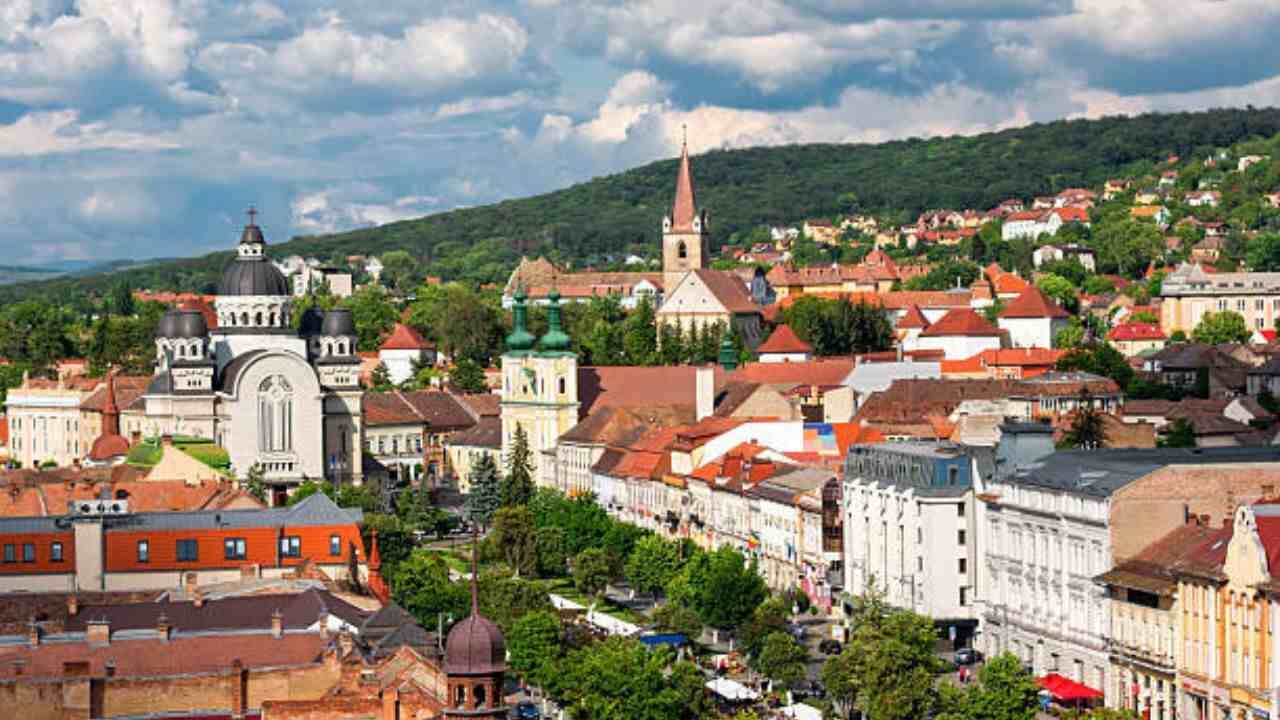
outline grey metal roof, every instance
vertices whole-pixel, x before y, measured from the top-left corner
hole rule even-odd
[[[888,389],[895,379],[922,378],[936,379],[941,377],[940,363],[932,362],[894,362],[876,363],[859,364],[849,376],[847,384],[859,393],[879,392]]]
[[[1054,431],[1052,427],[1046,423],[1034,422],[1028,422],[1007,420],[1000,425],[1000,430],[1002,434],[1052,434]]]
[[[238,356],[225,366],[222,372],[218,388],[224,392],[229,392],[234,388],[236,376],[255,358],[266,352],[264,349],[255,349]]]
[[[173,512],[154,512],[107,516],[105,521],[109,526],[139,530],[187,530],[268,527],[342,525],[363,522],[363,511],[356,508],[340,508],[322,493],[316,493],[293,506],[261,509]],[[0,533],[37,533],[67,531],[71,526],[64,517],[19,517],[15,518],[0,518]]]
[[[1231,447],[1227,448],[1186,448],[1074,450],[1058,451],[1041,460],[1002,475],[1001,482],[1056,489],[1070,493],[1099,497],[1106,497],[1135,480],[1166,466],[1224,463],[1280,462],[1280,447]]]
[[[288,281],[276,266],[264,257],[236,257],[226,267],[218,286],[218,295],[223,296],[245,295],[256,296],[284,296],[292,294]]]
[[[29,533],[41,533],[64,532],[68,531],[72,528],[67,522],[57,517],[5,517],[0,519],[0,533],[6,534]]]

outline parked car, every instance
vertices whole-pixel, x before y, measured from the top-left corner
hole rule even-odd
[[[795,701],[799,701],[807,698],[821,699],[825,698],[825,686],[819,681],[813,680],[811,681],[802,681],[792,688],[792,696]]]
[[[805,630],[803,626],[797,623],[788,623],[788,632],[798,641],[802,642],[805,635]]]
[[[829,638],[821,641],[819,644],[818,648],[820,652],[826,655],[839,655],[842,651],[842,646],[840,642],[834,639]]]
[[[954,661],[956,665],[961,666],[973,665],[983,661],[984,657],[981,652],[971,648],[963,648],[956,651],[954,655]]]
[[[514,713],[514,717],[518,720],[540,720],[541,717],[539,709],[535,703],[526,700],[520,702],[515,706]]]

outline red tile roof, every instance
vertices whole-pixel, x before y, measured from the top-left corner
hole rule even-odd
[[[778,354],[789,353],[799,353],[808,354],[813,352],[813,347],[799,338],[787,324],[782,324],[775,328],[766,341],[757,348],[757,353],[762,354],[774,353]]]
[[[1015,274],[1006,272],[993,277],[992,282],[995,292],[999,295],[1004,295],[1017,293],[1021,293],[1031,286],[1029,283]]]
[[[929,322],[920,309],[919,306],[913,303],[908,306],[904,315],[896,322],[896,327],[900,329],[905,329],[918,328],[923,329],[929,327]]]
[[[727,379],[734,381],[764,384],[800,384],[826,386],[842,385],[855,368],[855,363],[852,359],[842,358],[802,362],[776,363],[749,363],[730,374]]]
[[[984,365],[1001,367],[1014,366],[1028,367],[1033,366],[1054,366],[1065,352],[1064,350],[1044,348],[1001,348],[985,350],[978,355]]]
[[[957,308],[951,310],[937,321],[920,333],[922,337],[975,336],[1000,336],[1000,331],[990,324],[987,320],[971,309],[967,308]]]
[[[674,200],[671,213],[672,229],[676,231],[691,231],[697,211],[696,201],[687,144],[683,144],[679,161]]]
[[[402,323],[396,323],[392,331],[381,345],[378,350],[420,350],[435,347],[426,340],[414,329]]]
[[[1090,219],[1088,213],[1085,209],[1077,207],[1064,207],[1051,211],[1058,216],[1062,222],[1075,222],[1088,223]]]
[[[744,283],[734,273],[708,269],[699,269],[694,272],[714,296],[718,299],[728,312],[735,313],[754,313],[760,310],[751,298]]]
[[[1114,341],[1159,340],[1164,340],[1165,336],[1159,326],[1151,323],[1134,322],[1132,323],[1124,323],[1116,326],[1108,333],[1108,339]]]
[[[1071,315],[1050,299],[1038,288],[1034,286],[1030,286],[1006,306],[999,314],[999,318],[1067,318]]]

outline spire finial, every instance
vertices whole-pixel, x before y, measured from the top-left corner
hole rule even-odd
[[[258,212],[252,203],[248,208],[246,213],[248,217],[249,221],[248,225],[255,225],[256,216]]]
[[[682,122],[682,148],[687,148],[687,124]]]
[[[472,528],[471,591],[472,615],[479,616],[478,599],[478,531],[476,526],[473,522]]]

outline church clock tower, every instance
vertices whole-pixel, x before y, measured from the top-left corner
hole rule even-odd
[[[697,206],[686,140],[682,145],[672,209],[663,219],[663,252],[664,294],[669,295],[687,272],[708,267],[709,260],[709,231],[706,212]]]
[[[533,475],[536,486],[554,485],[554,454],[558,438],[578,423],[579,409],[577,359],[571,348],[571,340],[563,330],[558,291],[553,287],[548,296],[548,331],[535,343],[533,335],[528,332],[526,297],[522,288],[514,295],[513,329],[506,339],[507,350],[500,359],[503,379],[501,410],[503,458],[508,458],[515,439],[517,427],[522,428],[527,438],[533,465]]]

